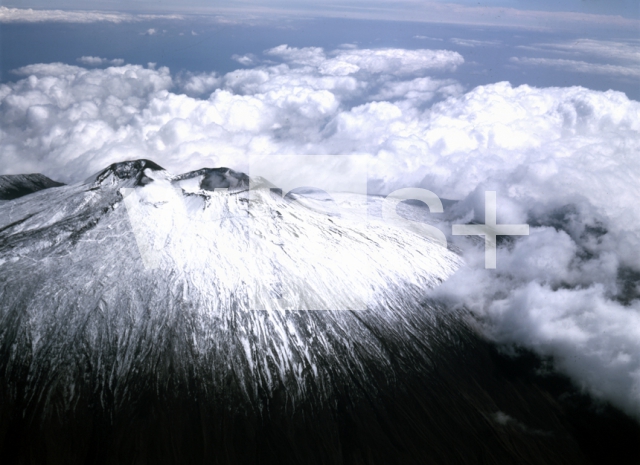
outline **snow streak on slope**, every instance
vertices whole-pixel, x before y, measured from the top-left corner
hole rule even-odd
[[[122,400],[127,398],[127,379],[163,357],[153,351],[168,341],[182,363],[175,370],[204,370],[203,379],[217,379],[213,386],[222,386],[229,375],[239,376],[241,388],[250,401],[278,386],[286,386],[290,397],[301,399],[310,389],[320,393],[316,400],[330,395],[327,380],[333,376],[365,382],[371,375],[368,366],[373,362],[381,372],[394,376],[387,347],[377,334],[384,333],[384,340],[408,341],[436,322],[435,310],[424,301],[424,290],[445,280],[461,263],[457,255],[418,235],[353,215],[329,216],[273,196],[271,190],[247,189],[245,176],[226,170],[206,170],[174,177],[149,160],[115,164],[83,183],[34,194],[0,206],[0,302],[1,342],[11,353],[8,369],[29,366],[32,394],[44,399],[61,388],[67,402],[74,402],[74,378],[89,365],[92,382]],[[187,193],[179,185],[195,178],[206,188],[239,180],[227,193],[191,187]],[[286,311],[301,308],[338,310],[321,312]],[[364,307],[373,311],[339,311]],[[363,201],[347,195],[348,202]],[[42,376],[55,376],[43,384]]]

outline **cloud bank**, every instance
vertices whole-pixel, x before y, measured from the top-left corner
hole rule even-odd
[[[450,303],[450,308],[469,310],[479,330],[500,343],[522,345],[554,358],[557,367],[594,395],[609,400],[640,420],[640,211],[637,207],[640,186],[640,104],[615,91],[599,92],[579,87],[555,88],[512,87],[507,81],[479,87],[465,92],[449,73],[464,62],[455,52],[433,50],[292,48],[284,45],[266,51],[267,63],[253,56],[245,68],[221,76],[214,73],[173,76],[167,68],[152,69],[134,65],[89,69],[57,63],[31,65],[15,71],[21,80],[0,86],[0,164],[7,173],[41,172],[59,181],[79,181],[113,162],[147,157],[176,172],[219,165],[247,171],[249,157],[282,154],[369,154],[370,187],[380,193],[411,186],[427,188],[444,198],[461,199],[443,218],[443,229],[450,232],[450,224],[483,221],[484,190],[497,190],[499,223],[529,223],[531,234],[499,241],[497,270],[484,270],[483,241],[473,237],[449,238],[461,249],[467,264],[433,295]]]
[[[332,75],[349,75],[362,70],[370,73],[400,75],[409,74],[430,69],[446,69],[453,70],[465,61],[459,53],[445,50],[430,50],[422,49],[416,50],[394,49],[366,49],[362,50],[354,49],[335,51],[332,58],[328,58],[321,47],[293,48],[282,45],[266,51],[267,55],[278,57],[289,63],[300,65],[308,65],[317,67],[321,74]]]

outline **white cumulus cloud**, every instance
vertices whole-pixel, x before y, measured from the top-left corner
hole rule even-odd
[[[124,59],[108,59],[99,57],[89,56],[83,56],[79,58],[78,57],[77,61],[82,64],[88,66],[106,66],[110,65],[115,66],[120,66],[124,64]]]
[[[454,95],[458,95],[462,93],[462,86],[456,81],[452,79],[448,80],[440,80],[427,77],[422,77],[411,80],[395,82],[396,81],[386,82],[378,93],[370,97],[373,100],[380,100],[384,101],[391,100],[406,100],[409,105],[414,105],[421,101],[430,101],[438,94],[445,96]]]
[[[234,54],[233,56],[232,54],[232,59],[244,66],[248,66],[253,65],[257,63],[257,59],[256,58],[253,54],[249,54],[241,55]]]
[[[315,66],[322,74],[335,75],[347,75],[355,73],[361,70],[371,73],[382,73],[398,75],[409,74],[432,69],[438,69],[455,70],[457,66],[464,63],[463,57],[456,52],[444,50],[433,50],[421,49],[417,50],[395,49],[351,49],[334,51],[329,58],[321,47],[294,48],[282,45],[266,51],[266,54],[279,57],[289,63],[303,65]]]

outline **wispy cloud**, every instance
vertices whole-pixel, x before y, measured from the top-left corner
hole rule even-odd
[[[595,56],[624,61],[640,62],[640,44],[629,42],[603,41],[590,39],[580,39],[572,42],[534,44],[531,46],[519,46],[518,48],[536,51],[547,52],[560,52],[573,55],[586,55]]]
[[[225,12],[249,12],[266,16],[271,15],[296,15],[302,17],[314,16],[359,19],[392,20],[431,23],[440,23],[514,27],[543,30],[598,28],[615,28],[636,29],[640,27],[640,20],[627,18],[617,15],[607,15],[560,11],[548,11],[522,10],[514,8],[463,5],[458,3],[445,3],[433,1],[405,0],[397,0],[393,2],[373,1],[374,2],[337,0],[323,3],[321,7],[311,7],[307,3],[303,9],[300,3],[289,4],[285,7],[252,7],[248,9],[226,9]]]
[[[186,14],[197,14],[202,18],[219,23],[228,23],[245,22],[252,23],[279,20],[285,18],[334,17],[356,19],[390,20],[429,23],[440,23],[514,27],[544,30],[598,28],[611,28],[636,29],[640,28],[640,20],[627,18],[617,15],[603,15],[572,12],[521,10],[514,8],[460,5],[455,3],[429,2],[410,0],[398,0],[391,3],[379,1],[367,2],[338,0],[333,2],[323,3],[321,7],[311,6],[303,2],[269,6],[259,6],[248,3],[241,7],[233,6],[200,7],[196,8],[184,6],[180,11]],[[46,10],[37,10],[0,7],[0,23],[15,22],[64,22],[87,23],[106,21],[115,23],[141,21],[156,19],[186,19],[180,14],[156,15],[94,11]]]
[[[184,17],[180,15],[174,15],[131,14],[116,12],[91,11],[43,10],[9,8],[0,6],[0,23],[27,23],[50,22],[83,23],[108,22],[114,23],[133,22],[157,19],[183,19]]]
[[[477,40],[469,39],[453,38],[449,41],[457,45],[469,47],[479,47],[492,46],[496,46],[501,44],[501,42],[496,40]]]
[[[591,63],[582,61],[562,59],[542,58],[513,57],[509,60],[513,63],[532,66],[546,66],[561,69],[565,71],[569,71],[592,74],[599,74],[640,78],[640,67],[634,66],[627,66]]]
[[[416,35],[412,37],[415,39],[424,40],[443,41],[443,39],[439,38],[435,38],[422,35]]]

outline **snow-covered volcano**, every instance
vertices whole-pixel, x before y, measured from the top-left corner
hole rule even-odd
[[[116,368],[121,374],[135,372],[140,359],[130,353],[134,346],[153,350],[163,326],[174,328],[177,347],[196,360],[216,365],[216,376],[237,375],[248,400],[286,384],[293,399],[303,397],[313,386],[329,397],[323,365],[345,374],[355,371],[363,382],[369,378],[362,364],[368,358],[383,367],[390,363],[388,351],[371,333],[384,330],[388,337],[403,340],[405,331],[413,331],[411,320],[433,325],[434,311],[423,303],[424,289],[445,280],[461,263],[459,256],[414,233],[349,214],[350,203],[364,200],[348,195],[340,216],[327,214],[278,197],[265,180],[257,180],[251,187],[248,176],[225,169],[206,169],[174,177],[149,160],[114,164],[83,183],[41,192],[1,207],[2,248],[0,252],[3,318],[19,318],[26,331],[17,341],[11,357],[47,357],[48,363],[61,364],[56,376],[69,388],[78,352],[78,342],[97,370],[93,375],[106,380]],[[350,349],[355,342],[367,350],[357,354]],[[327,310],[317,314],[285,310]],[[359,313],[351,312],[370,308],[375,311]]]
[[[454,315],[425,298],[425,291],[447,279],[462,263],[461,257],[424,236],[361,214],[369,199],[346,192],[327,199],[303,195],[282,197],[270,182],[220,167],[175,176],[147,159],[114,164],[82,183],[43,190],[0,205],[0,368],[2,375],[3,433],[14,429],[23,435],[16,445],[5,439],[4,448],[22,456],[26,447],[37,451],[32,457],[106,463],[218,463],[223,462],[368,463],[398,460],[419,464],[429,457],[436,463],[474,463],[486,456],[489,463],[524,458],[520,463],[580,463],[584,458],[559,405],[541,390],[505,376],[497,367],[491,347],[473,334],[462,315]]]

